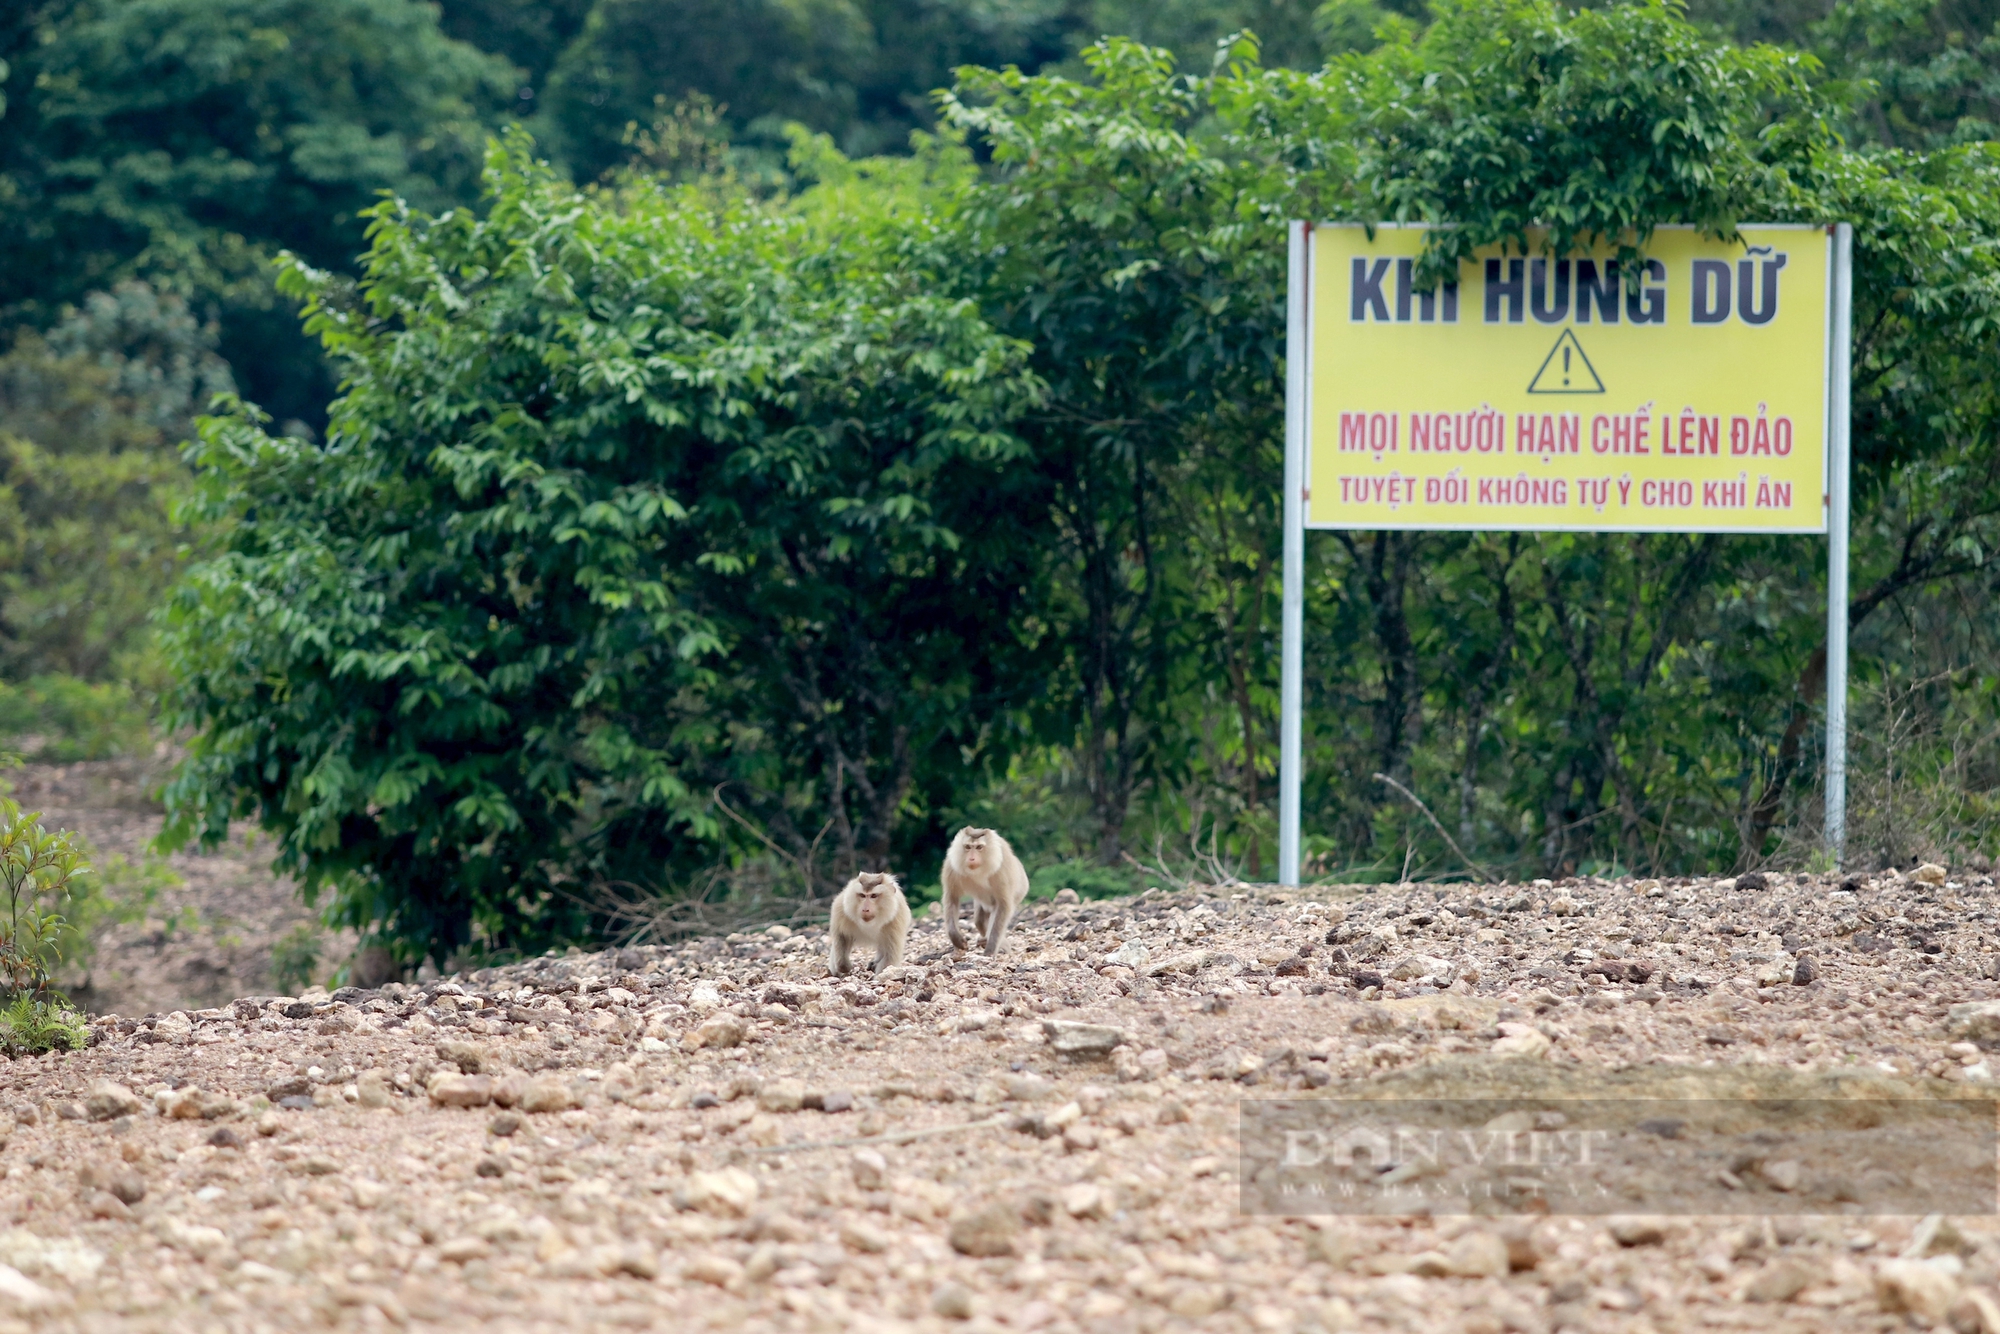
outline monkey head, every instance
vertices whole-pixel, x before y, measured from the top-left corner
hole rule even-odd
[[[885,896],[896,889],[895,879],[892,874],[863,872],[858,874],[851,888],[856,914],[862,922],[873,922],[879,915],[887,916],[890,911],[884,901]]]
[[[986,841],[993,831],[989,829],[966,827],[959,835],[962,844],[964,867],[969,872],[980,871],[989,854]]]

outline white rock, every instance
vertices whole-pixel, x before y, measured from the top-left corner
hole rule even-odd
[[[1444,1254],[1445,1272],[1450,1275],[1469,1278],[1506,1277],[1510,1271],[1509,1253],[1505,1241],[1493,1232],[1471,1232],[1453,1242]]]
[[[0,1233],[0,1262],[28,1274],[59,1277],[72,1282],[85,1282],[95,1277],[104,1264],[105,1257],[102,1253],[73,1238],[44,1238],[24,1229],[14,1228]]]
[[[1949,1036],[1957,1040],[1981,1044],[2000,1040],[2000,1001],[1990,1000],[1953,1005],[1947,1012],[1946,1027]]]
[[[942,1032],[976,1032],[998,1025],[1003,1017],[997,1009],[978,1007],[967,1007],[956,1019],[944,1021]]]
[[[1195,973],[1208,966],[1214,956],[1211,950],[1196,950],[1174,954],[1148,964],[1144,970],[1147,976],[1157,976],[1169,973]]]
[[[212,1226],[188,1224],[181,1220],[169,1215],[158,1218],[152,1229],[163,1243],[202,1260],[208,1260],[220,1255],[229,1248],[230,1244],[227,1234]]]
[[[1395,981],[1411,981],[1423,975],[1427,971],[1415,956],[1406,956],[1392,965],[1387,974],[1389,979]]]
[[[1083,1219],[1099,1219],[1110,1213],[1110,1201],[1106,1192],[1100,1185],[1090,1182],[1081,1182],[1065,1188],[1062,1194],[1063,1208],[1070,1216]]]
[[[742,1217],[748,1214],[758,1198],[759,1189],[756,1179],[746,1170],[731,1167],[709,1172],[696,1172],[689,1177],[686,1192],[687,1201],[691,1207],[717,1216]]]
[[[1058,1054],[1075,1059],[1097,1059],[1107,1056],[1125,1040],[1123,1032],[1112,1026],[1063,1020],[1046,1019],[1041,1021],[1040,1027],[1051,1049]]]
[[[851,1160],[851,1173],[857,1188],[867,1191],[881,1190],[886,1177],[887,1163],[882,1154],[870,1148],[863,1148],[856,1151]]]
[[[1502,1036],[1493,1043],[1490,1050],[1494,1055],[1537,1057],[1545,1054],[1552,1045],[1548,1037],[1537,1029],[1529,1025],[1506,1021],[1497,1026]]]
[[[1793,1192],[1798,1189],[1803,1178],[1803,1170],[1798,1161],[1787,1159],[1763,1164],[1759,1173],[1772,1187],[1783,1192]]]
[[[1876,1276],[1876,1294],[1881,1311],[1892,1313],[1911,1313],[1932,1321],[1943,1319],[1958,1295],[1960,1284],[1948,1267],[1926,1260],[1893,1259],[1885,1261],[1879,1266]]]
[[[1106,956],[1104,961],[1106,965],[1127,967],[1137,971],[1145,969],[1150,953],[1143,941],[1131,940],[1123,943],[1118,950]]]
[[[0,1299],[15,1309],[25,1311],[37,1311],[46,1310],[59,1304],[59,1299],[55,1293],[35,1282],[11,1266],[0,1264]]]

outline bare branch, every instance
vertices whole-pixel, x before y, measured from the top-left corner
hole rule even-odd
[[[1390,786],[1402,794],[1421,811],[1444,840],[1468,867],[1476,872],[1484,879],[1490,881],[1499,879],[1491,870],[1468,855],[1444,828],[1427,806],[1415,793],[1393,778],[1383,773],[1378,772],[1371,775],[1374,779]],[[1407,857],[1405,864],[1407,873]]]

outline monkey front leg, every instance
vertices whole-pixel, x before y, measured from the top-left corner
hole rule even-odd
[[[884,929],[878,943],[872,970],[877,973],[900,964],[904,956],[907,927],[893,925]]]
[[[852,941],[848,935],[836,927],[829,933],[831,944],[831,951],[829,963],[830,971],[835,975],[844,975],[848,973],[850,966],[849,958]]]
[[[949,941],[953,948],[962,952],[967,950],[968,946],[960,924],[960,896],[956,887],[947,880],[943,890],[942,909]]]
[[[989,956],[997,955],[1010,916],[1002,904],[990,909],[990,914],[985,924],[985,951]]]

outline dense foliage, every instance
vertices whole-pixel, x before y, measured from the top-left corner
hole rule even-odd
[[[377,210],[360,305],[339,305],[326,275],[295,265],[286,277],[349,378],[323,446],[266,435],[248,409],[208,424],[198,458],[209,517],[234,520],[229,554],[200,568],[173,602],[171,641],[184,721],[206,729],[174,792],[187,818],[218,834],[232,815],[254,814],[280,835],[280,865],[340,891],[338,919],[449,950],[470,938],[520,945],[581,927],[589,879],[651,880],[711,859],[724,801],[747,808],[797,855],[834,869],[888,857],[904,811],[937,798],[938,766],[979,741],[999,665],[987,660],[1033,574],[1009,540],[1034,521],[1008,504],[1009,419],[1036,395],[1019,345],[990,329],[971,301],[948,294],[923,220],[869,215],[868,196],[895,181],[857,182],[785,214],[699,191],[638,185],[613,200],[586,200],[530,160],[520,137],[492,157],[490,209],[428,217],[397,203]]]
[[[448,0],[26,0],[0,8],[0,304],[0,322],[46,329],[89,293],[135,277],[194,301],[199,313],[220,315],[221,350],[247,394],[294,430],[320,428],[335,385],[330,369],[272,283],[272,262],[282,249],[349,278],[365,242],[363,214],[383,189],[426,209],[476,203],[484,140],[507,124],[526,123],[569,176],[584,182],[626,162],[631,137],[693,95],[721,108],[721,127],[747,171],[783,180],[787,120],[833,136],[848,154],[905,151],[910,131],[933,124],[932,96],[962,63],[1037,68],[1066,61],[1102,31],[1132,32],[1198,60],[1216,38],[1245,25],[1287,40],[1291,59],[1316,64],[1321,47],[1305,0],[1193,0],[1139,5],[1107,0]]]
[[[179,454],[198,413],[234,384],[228,367],[215,352],[216,329],[199,325],[181,301],[130,282],[111,292],[94,294],[46,335],[24,334],[0,360],[0,670],[9,680],[144,681],[151,678],[149,620],[181,567],[189,534],[171,512],[191,477]]]
[[[173,788],[176,838],[214,838],[254,820],[337,919],[415,953],[536,946],[608,928],[650,897],[771,883],[819,888],[857,864],[893,864],[921,888],[954,821],[1004,826],[1045,888],[1268,872],[1274,825],[1282,228],[1289,216],[1435,221],[1433,264],[1540,224],[1638,250],[1658,223],[1852,219],[1857,230],[1854,856],[1884,859],[2000,852],[2000,711],[1995,710],[1996,314],[2000,314],[2000,4],[1993,0],[1556,4],[1511,0],[33,0],[0,13],[0,485],[0,737],[70,759],[129,745],[164,690],[195,752]],[[1824,545],[1804,539],[1379,533],[1317,535],[1310,544],[1306,829],[1314,868],[1353,875],[1723,867],[1816,856]],[[215,394],[228,406],[180,454]]]
[[[359,215],[384,188],[433,207],[471,195],[488,126],[514,90],[507,62],[441,36],[433,9],[412,0],[49,0],[14,6],[0,24],[0,58],[9,66],[0,160],[1,307],[45,327],[88,294],[130,278],[142,278],[223,314],[221,351],[250,391],[290,416],[316,420],[333,383],[271,284],[270,260],[285,246],[322,264],[346,267],[361,237]]]
[[[669,893],[760,858],[820,889],[858,864],[893,865],[921,884],[953,820],[1003,821],[1036,866],[1073,883],[1143,863],[1152,875],[1261,868],[1272,840],[1283,219],[1295,215],[1450,222],[1438,250],[1521,237],[1531,219],[1638,248],[1661,222],[1852,218],[1857,228],[1855,639],[1868,721],[1857,788],[1857,830],[1871,855],[1974,851],[1994,836],[1990,565],[2000,507],[1992,365],[2000,304],[2000,152],[1982,142],[1861,152],[1829,131],[1860,96],[1795,54],[1732,46],[1657,5],[1571,13],[1531,0],[1453,0],[1427,26],[1392,21],[1316,72],[1269,66],[1239,37],[1212,73],[1182,74],[1170,53],[1116,40],[1090,50],[1079,73],[966,70],[913,158],[849,160],[830,138],[791,130],[781,191],[714,153],[578,191],[516,134],[490,153],[479,209],[377,205],[358,285],[296,259],[283,280],[345,379],[322,442],[277,434],[245,403],[203,426],[195,520],[225,543],[176,593],[166,622],[177,713],[196,748],[172,789],[176,837],[216,839],[247,817],[278,834],[281,864],[331,896],[331,917],[419,952],[532,947],[599,928],[619,885]],[[1822,544],[1781,537],[1330,534],[1310,551],[1307,830],[1317,866],[1389,875],[1465,864],[1379,772],[1425,800],[1472,862],[1513,871],[1719,868],[1811,853],[1822,675]]]

